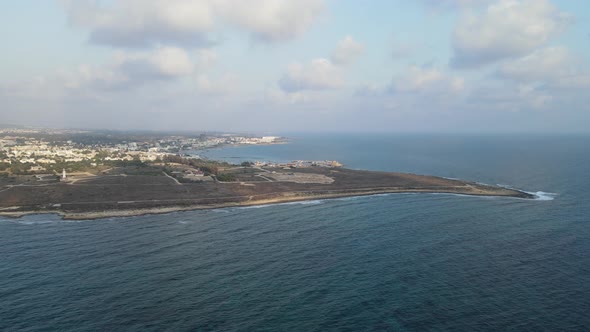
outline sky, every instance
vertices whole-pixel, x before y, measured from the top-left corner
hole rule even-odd
[[[0,7],[0,123],[62,128],[267,132],[348,132],[551,133],[590,133],[590,1],[582,0],[136,0],[5,0]]]

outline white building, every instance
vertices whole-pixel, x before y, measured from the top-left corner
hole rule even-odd
[[[261,142],[266,143],[270,143],[274,142],[277,138],[276,136],[264,136],[261,138]]]

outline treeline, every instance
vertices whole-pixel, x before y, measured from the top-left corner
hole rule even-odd
[[[40,165],[46,170],[38,171],[31,171],[31,167],[38,165],[34,163],[27,163],[13,162],[12,164],[4,163],[0,163],[0,171],[8,171],[12,174],[17,175],[29,175],[43,173],[55,173],[60,174],[64,168],[68,172],[72,172],[89,171],[97,169],[97,166],[93,165],[93,162],[89,160],[74,162],[62,162],[58,161],[53,164],[44,164]],[[126,160],[121,160],[105,161],[101,163],[101,167],[125,167],[129,166],[140,167],[146,167],[147,165],[138,159],[128,161]]]
[[[204,175],[218,175],[220,167],[225,167],[230,166],[227,162],[222,162],[212,161],[200,159],[190,159],[175,155],[167,155],[162,157],[162,161],[166,163],[176,163],[190,166],[194,168],[198,168],[206,174]]]
[[[217,180],[223,182],[233,182],[237,180],[236,176],[234,174],[226,173],[221,173],[216,176]]]

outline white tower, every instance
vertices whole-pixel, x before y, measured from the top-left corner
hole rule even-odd
[[[67,177],[65,167],[62,172],[62,178],[64,181]]]

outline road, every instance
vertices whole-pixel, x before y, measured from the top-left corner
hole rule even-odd
[[[175,178],[171,176],[165,172],[162,172],[165,176],[171,179],[178,185],[182,185],[182,183],[181,183]]]

